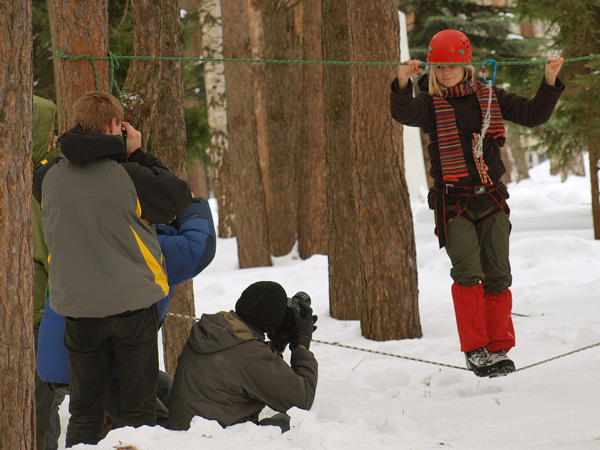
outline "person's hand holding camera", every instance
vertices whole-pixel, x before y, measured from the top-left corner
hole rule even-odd
[[[139,131],[134,128],[127,122],[121,122],[122,134],[125,140],[127,152],[127,156],[129,156],[138,149],[142,147],[142,135]]]
[[[309,349],[312,338],[312,333],[317,328],[313,325],[317,320],[317,316],[313,314],[312,308],[303,300],[298,300],[298,307],[292,309],[291,323],[292,337],[290,343],[291,350],[293,350],[299,346]]]

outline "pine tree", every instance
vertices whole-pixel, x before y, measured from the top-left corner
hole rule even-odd
[[[600,157],[600,104],[597,97],[600,87],[600,62],[596,59],[564,64],[559,76],[567,86],[552,120],[537,133],[550,152],[559,156],[563,162],[568,161],[572,155],[588,151],[590,168],[593,218],[595,239],[600,239],[600,212],[598,178],[598,161]],[[539,0],[535,2],[518,0],[517,10],[523,17],[547,21],[550,29],[554,31],[553,44],[549,50],[553,50],[568,58],[597,54],[600,47],[600,0],[573,0],[558,2],[547,0]]]

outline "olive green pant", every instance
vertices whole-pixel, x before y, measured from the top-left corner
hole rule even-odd
[[[466,212],[471,220],[459,215],[447,223],[447,231],[448,241],[445,248],[452,264],[450,275],[456,283],[468,287],[473,286],[481,282],[486,293],[502,293],[512,284],[511,270],[509,260],[509,238],[511,227],[510,222],[506,214],[502,211],[484,220],[479,221],[494,209],[482,210],[475,210],[467,208]]]

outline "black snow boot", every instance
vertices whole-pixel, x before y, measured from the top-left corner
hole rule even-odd
[[[476,376],[481,377],[486,377],[491,376],[492,372],[494,372],[494,364],[490,358],[490,355],[486,347],[482,347],[468,352],[465,352],[467,368],[475,373]]]

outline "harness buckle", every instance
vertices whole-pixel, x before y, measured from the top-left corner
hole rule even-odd
[[[487,186],[483,185],[479,186],[475,186],[473,189],[473,193],[476,195],[482,194],[487,192]]]
[[[453,184],[445,184],[445,188],[444,186],[445,192],[446,194],[450,195],[450,194],[449,190],[455,187],[454,186]]]

